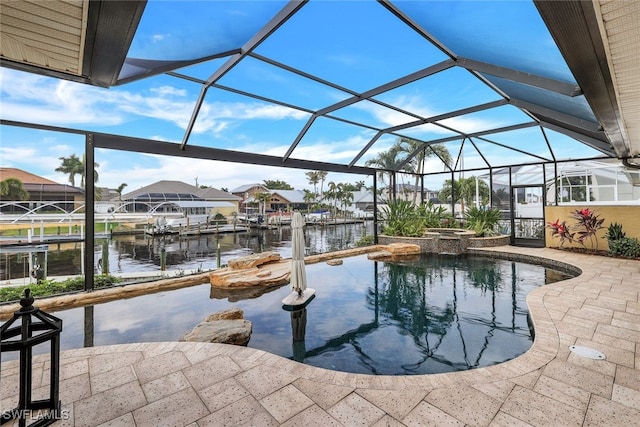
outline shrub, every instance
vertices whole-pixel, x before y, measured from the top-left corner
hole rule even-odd
[[[490,208],[485,208],[471,207],[465,211],[466,227],[468,229],[474,230],[478,237],[487,236],[492,236],[498,234],[496,230],[502,215],[498,209]]]
[[[640,258],[640,241],[636,238],[623,237],[617,240],[613,240],[609,242],[609,250],[612,255],[620,256],[630,258]]]
[[[417,237],[423,234],[425,227],[422,220],[418,214],[418,208],[412,203],[405,200],[396,200],[388,202],[382,210],[382,218],[385,222],[382,233],[393,236],[398,236]]]
[[[356,246],[360,247],[364,246],[368,246],[373,244],[374,242],[374,235],[367,235],[362,237],[356,242]]]
[[[84,277],[80,276],[74,278],[70,278],[60,282],[48,279],[43,280],[39,283],[22,286],[13,286],[0,288],[0,302],[19,301],[24,295],[24,289],[29,288],[33,297],[43,297],[84,290]],[[98,276],[94,276],[94,289],[100,289],[112,286],[120,282],[119,278],[109,275],[102,275]]]

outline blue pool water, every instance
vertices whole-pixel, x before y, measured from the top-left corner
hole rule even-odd
[[[232,307],[239,307],[254,326],[249,346],[319,367],[340,371],[380,375],[407,375],[448,372],[487,366],[509,360],[527,351],[532,343],[525,298],[528,292],[542,285],[571,277],[570,273],[525,263],[474,256],[431,255],[400,262],[375,262],[361,256],[344,259],[343,265],[333,267],[324,263],[307,265],[308,286],[316,290],[316,297],[302,313],[282,310],[281,300],[291,292],[288,286],[273,289],[259,296],[238,292],[212,291],[209,284],[53,313],[63,319],[62,349],[136,342],[176,341],[208,315]]]

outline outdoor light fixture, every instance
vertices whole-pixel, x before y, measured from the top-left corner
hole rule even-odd
[[[17,419],[19,427],[26,427],[27,420],[35,420],[29,427],[47,426],[60,419],[59,382],[60,340],[60,334],[62,330],[62,320],[44,312],[33,306],[34,298],[30,296],[30,289],[25,289],[25,297],[20,300],[21,308],[15,312],[12,318],[0,327],[0,353],[15,351],[20,351],[19,380],[19,394],[18,407],[2,413],[0,417],[0,425],[10,422]],[[49,397],[42,400],[32,400],[32,362],[33,348],[37,345],[50,342],[50,374]]]

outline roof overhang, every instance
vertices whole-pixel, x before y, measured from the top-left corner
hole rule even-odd
[[[602,127],[604,132],[619,158],[640,156],[640,81],[640,25],[640,2],[615,0],[607,1],[554,1],[534,0],[535,4]]]
[[[92,0],[75,0],[67,1],[55,0],[31,2],[19,0],[3,0],[0,9],[0,38],[1,42],[0,61],[2,66],[52,77],[104,87],[109,87],[116,82],[146,4],[146,0],[118,1]]]

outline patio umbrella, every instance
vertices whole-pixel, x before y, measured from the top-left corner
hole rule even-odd
[[[304,221],[300,212],[294,212],[291,223],[292,231],[292,259],[290,285],[293,291],[298,293],[298,295],[302,295],[307,286],[306,279],[305,260],[304,262],[305,243],[303,229]]]

